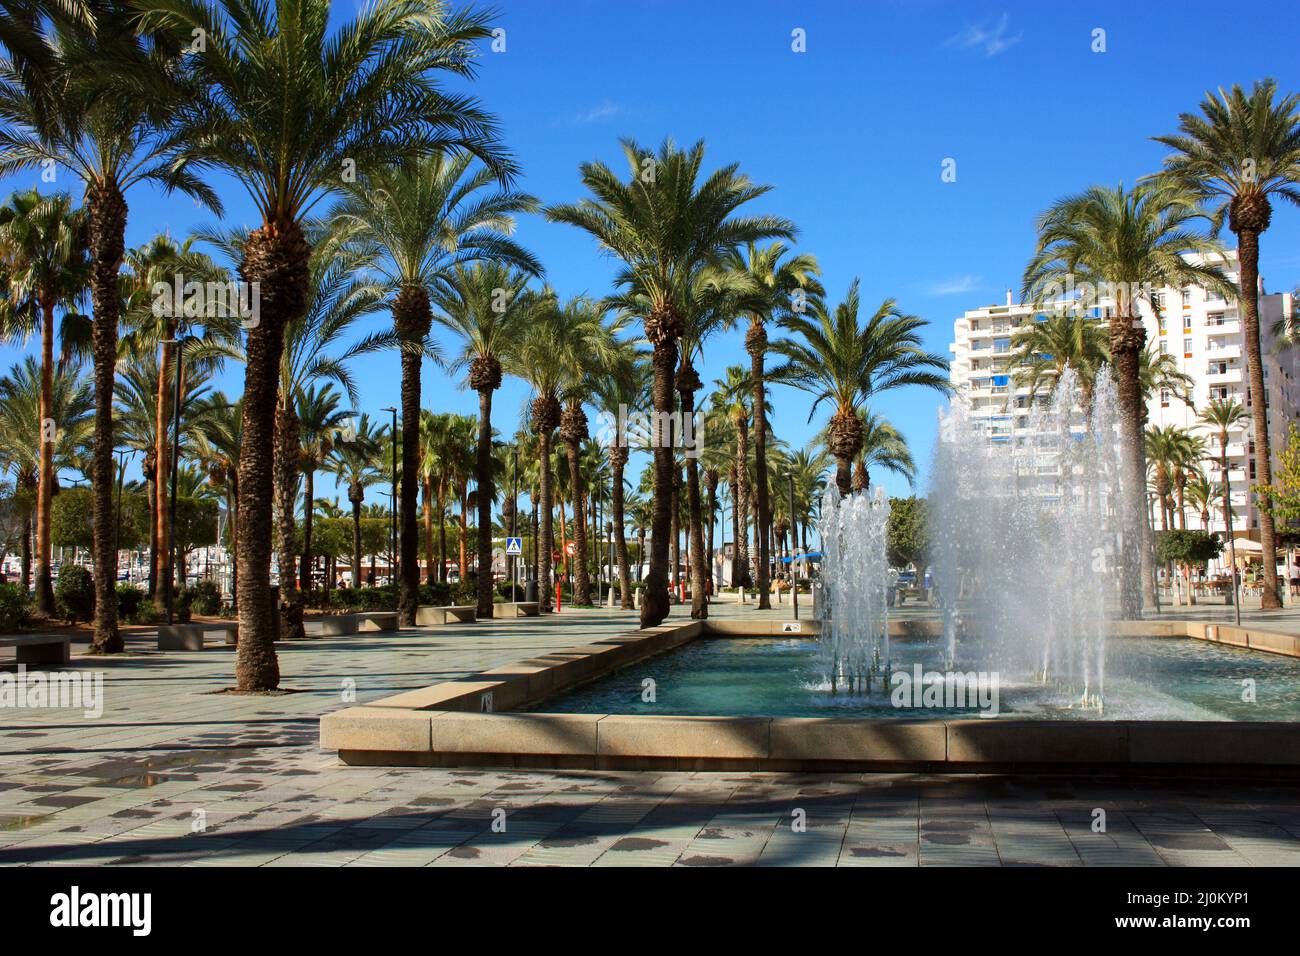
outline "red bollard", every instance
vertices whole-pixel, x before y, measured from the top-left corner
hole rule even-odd
[[[556,601],[555,608],[557,614],[562,610],[562,586],[560,582],[556,582]]]

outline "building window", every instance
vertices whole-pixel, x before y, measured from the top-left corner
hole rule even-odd
[[[1193,339],[1187,336],[1183,341],[1184,353],[1185,357],[1191,357],[1193,346]]]
[[[1183,308],[1189,308],[1191,305],[1192,297],[1190,289],[1184,289],[1181,294],[1182,304]]]
[[[1167,341],[1160,341],[1160,354],[1164,355],[1168,354],[1168,345]]]

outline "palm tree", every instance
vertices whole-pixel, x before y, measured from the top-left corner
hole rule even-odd
[[[501,262],[477,262],[470,266],[456,266],[446,286],[436,291],[432,300],[437,309],[433,318],[459,338],[462,344],[459,355],[448,365],[451,372],[467,370],[467,385],[479,394],[479,415],[475,470],[478,516],[478,616],[491,618],[493,613],[492,536],[491,506],[495,496],[492,471],[492,393],[502,385],[503,360],[507,360],[528,325],[537,319],[549,299],[526,290],[530,274]]]
[[[766,530],[771,521],[766,454],[767,414],[764,364],[768,341],[765,325],[777,315],[786,312],[801,312],[809,296],[825,294],[816,277],[821,273],[816,258],[806,253],[787,256],[788,248],[784,243],[776,242],[763,247],[748,243],[742,252],[739,247],[731,249],[724,260],[726,267],[742,274],[748,281],[747,299],[741,310],[750,320],[744,343],[751,361],[749,377],[753,387],[753,409],[756,474],[756,511],[758,524]],[[759,595],[759,609],[770,608],[768,572],[770,557],[767,551],[767,537],[765,533],[760,538],[756,585]]]
[[[621,143],[630,171],[626,183],[602,163],[584,163],[580,168],[583,183],[593,196],[578,203],[548,207],[547,219],[577,226],[594,236],[600,245],[621,260],[624,267],[616,282],[621,287],[636,286],[650,301],[642,323],[645,337],[653,349],[653,403],[655,415],[664,421],[674,410],[674,378],[694,272],[700,265],[718,261],[728,248],[747,243],[794,236],[794,227],[786,220],[770,216],[737,217],[735,211],[771,188],[752,183],[733,163],[699,181],[704,155],[703,142],[682,151],[669,139],[654,153],[627,139]],[[655,476],[651,566],[641,611],[641,627],[657,626],[668,615],[668,550],[672,519],[673,449],[661,441],[654,448]]]
[[[361,522],[365,488],[380,483],[383,479],[382,456],[388,440],[386,427],[373,424],[367,414],[362,413],[349,433],[333,443],[325,463],[326,470],[335,475],[346,485],[348,499],[351,505],[353,536],[351,552],[351,585],[353,589],[360,587],[362,551]]]
[[[787,362],[770,376],[775,380],[784,381],[815,396],[809,419],[825,400],[836,406],[827,427],[827,447],[837,463],[836,484],[844,497],[851,493],[851,464],[863,448],[864,432],[858,409],[877,393],[909,385],[921,385],[948,394],[947,360],[923,349],[919,331],[925,323],[920,317],[903,313],[892,298],[885,299],[863,326],[859,321],[859,279],[852,280],[846,299],[831,312],[820,298],[810,305],[811,316],[791,313],[781,319],[782,328],[798,337],[783,340],[772,346]]]
[[[1209,530],[1212,511],[1222,499],[1222,487],[1211,481],[1203,472],[1197,471],[1187,485],[1186,490],[1186,500],[1195,510],[1201,521],[1203,530]]]
[[[123,260],[127,219],[126,195],[138,184],[152,181],[170,191],[180,189],[220,213],[215,193],[172,158],[165,127],[180,103],[177,84],[171,81],[180,61],[173,46],[132,28],[133,11],[128,3],[98,0],[85,4],[55,4],[39,35],[40,43],[25,52],[41,61],[38,69],[23,69],[10,61],[0,63],[0,112],[8,121],[0,145],[0,175],[50,162],[68,168],[85,186],[86,239],[90,257],[89,283],[93,308],[93,349],[97,406],[92,471],[96,605],[92,651],[114,654],[123,650],[116,623],[116,556],[113,530],[113,421],[114,377],[121,306],[118,272]]]
[[[1271,449],[1258,317],[1259,278],[1258,273],[1259,237],[1270,226],[1272,196],[1300,205],[1300,95],[1290,94],[1275,100],[1278,84],[1272,78],[1256,82],[1248,95],[1238,84],[1227,91],[1220,88],[1217,97],[1208,93],[1200,105],[1200,114],[1181,113],[1178,133],[1153,138],[1171,149],[1158,178],[1190,191],[1199,200],[1217,205],[1212,220],[1216,234],[1226,217],[1230,230],[1237,235],[1242,316],[1255,423],[1257,479],[1262,486],[1271,482]],[[1276,546],[1274,517],[1264,509],[1259,516],[1264,580],[1263,609],[1280,608],[1276,575]]]
[[[753,391],[746,371],[741,365],[727,367],[723,378],[715,380],[716,389],[713,396],[712,410],[714,415],[723,417],[729,422],[734,436],[734,456],[729,464],[728,473],[733,502],[733,542],[732,584],[744,588],[752,586],[749,568],[747,517],[750,510],[750,501],[748,475],[751,404]]]
[[[420,364],[429,350],[428,337],[432,321],[431,299],[445,294],[459,267],[479,261],[503,262],[539,276],[542,268],[535,258],[510,238],[516,214],[535,211],[539,205],[535,197],[500,186],[491,168],[474,164],[474,155],[463,152],[452,155],[436,154],[414,161],[386,166],[356,181],[335,213],[335,220],[371,253],[391,304],[395,332],[401,349],[402,480],[399,494],[402,552],[399,561],[401,584],[399,607],[403,624],[414,625],[418,600],[419,579],[416,512],[419,486],[420,436]]]
[[[916,466],[905,437],[889,422],[881,416],[864,408],[859,413],[863,426],[863,447],[855,463],[853,478],[853,488],[855,492],[868,491],[870,487],[870,468],[879,467],[905,478],[911,486],[916,476]]]
[[[118,343],[118,354],[137,358],[147,351],[159,351],[154,380],[152,468],[153,472],[151,508],[155,528],[151,529],[151,580],[155,585],[167,569],[166,562],[171,554],[168,499],[172,464],[171,433],[173,425],[172,404],[178,378],[182,391],[186,390],[186,379],[201,371],[213,371],[230,352],[231,344],[239,337],[238,322],[226,318],[206,318],[202,336],[180,335],[185,322],[183,304],[159,299],[158,288],[169,289],[176,281],[225,282],[230,276],[207,256],[194,250],[195,236],[178,244],[168,235],[158,235],[140,247],[126,252],[127,273],[121,280],[125,329]],[[151,593],[160,612],[166,607],[165,591],[154,587]]]
[[[240,638],[235,666],[240,691],[274,690],[279,680],[270,580],[273,464],[266,452],[275,443],[280,371],[286,325],[303,317],[310,300],[311,249],[302,222],[317,200],[342,187],[353,169],[369,170],[460,146],[477,155],[501,176],[513,175],[513,163],[497,148],[494,124],[469,97],[445,95],[433,81],[439,70],[466,77],[473,74],[473,42],[490,33],[482,14],[448,11],[443,3],[378,0],[340,24],[330,24],[330,0],[232,0],[179,4],[164,0],[139,0],[141,30],[164,30],[188,45],[194,35],[204,36],[204,47],[186,57],[189,78],[198,90],[173,132],[183,160],[225,172],[245,184],[263,222],[245,243],[239,273],[259,294],[259,314],[248,330],[241,488],[246,502],[240,513]]]
[[[1233,576],[1235,601],[1236,562],[1235,543],[1233,532],[1230,479],[1227,450],[1232,430],[1245,425],[1249,415],[1236,399],[1221,398],[1210,400],[1199,416],[1199,421],[1213,430],[1219,448],[1222,489],[1222,497],[1226,534],[1229,546],[1229,555]]]
[[[648,394],[652,371],[646,357],[631,340],[617,340],[615,344],[616,354],[612,364],[618,367],[609,374],[597,376],[596,392],[608,415],[618,417],[621,410],[643,407]],[[632,610],[635,606],[632,591],[632,580],[626,538],[626,514],[627,510],[625,469],[628,461],[632,444],[630,435],[622,433],[617,427],[611,436],[607,452],[611,475],[611,511],[619,580],[621,609]]]
[[[1153,397],[1166,391],[1177,397],[1190,408],[1193,404],[1192,391],[1194,379],[1179,368],[1177,359],[1172,355],[1159,352],[1150,346],[1143,348],[1139,361],[1138,376],[1143,405],[1143,422],[1146,423],[1146,410]]]
[[[1053,311],[1041,319],[1015,330],[1012,337],[1013,350],[1006,366],[1014,372],[1016,384],[1028,387],[1032,395],[1037,395],[1041,390],[1054,388],[1067,368],[1072,369],[1079,384],[1084,413],[1090,420],[1097,376],[1108,359],[1106,334],[1103,326],[1091,316],[1065,311]]]
[[[38,490],[44,468],[48,467],[53,494],[54,477],[60,469],[68,466],[74,456],[92,434],[94,398],[90,383],[79,375],[75,364],[58,362],[52,375],[47,377],[44,367],[28,355],[0,380],[0,458],[13,470],[16,490],[29,496]],[[29,510],[24,518],[22,583],[25,591],[30,581],[32,515]],[[58,424],[53,432],[42,425],[49,420]],[[42,466],[47,455],[49,466]],[[47,525],[45,543],[49,541]],[[38,532],[38,562],[40,540]]]
[[[1230,293],[1232,288],[1217,265],[1220,245],[1190,228],[1202,211],[1188,193],[1149,183],[1140,183],[1135,188],[1095,186],[1056,202],[1039,216],[1037,248],[1024,273],[1022,298],[1059,309],[1094,309],[1101,298],[1109,298],[1109,349],[1117,385],[1117,400],[1126,473],[1123,526],[1140,532],[1124,536],[1126,568],[1141,568],[1141,585],[1128,574],[1123,593],[1124,612],[1136,617],[1144,590],[1147,603],[1155,603],[1149,532],[1143,516],[1142,490],[1145,485],[1143,415],[1140,370],[1145,334],[1138,307],[1156,288],[1198,285]],[[1070,288],[1090,290],[1089,294],[1065,302],[1062,298]],[[1183,257],[1188,253],[1198,254],[1193,262]]]
[[[312,589],[312,523],[315,499],[315,472],[321,469],[334,446],[343,436],[342,429],[353,415],[353,411],[340,408],[342,396],[328,384],[318,388],[313,384],[298,393],[295,413],[298,424],[300,454],[298,458],[305,480],[299,587],[309,594]]]
[[[790,462],[790,473],[794,476],[795,490],[795,523],[802,527],[801,547],[806,550],[808,546],[808,530],[815,504],[824,493],[827,482],[825,476],[830,464],[829,453],[819,447],[818,450],[802,449],[792,454]]]
[[[216,392],[195,410],[196,432],[191,436],[190,455],[207,474],[210,485],[224,496],[229,520],[229,554],[237,551],[237,518],[239,507],[238,461],[243,419],[242,398],[232,403],[223,392]],[[238,602],[237,578],[232,578],[232,606],[237,608]]]
[[[54,613],[50,531],[51,504],[55,483],[53,460],[54,431],[60,423],[53,415],[53,381],[55,374],[55,310],[61,308],[66,312],[60,334],[65,355],[85,342],[84,324],[72,309],[84,295],[89,274],[87,256],[85,211],[74,208],[67,194],[43,196],[34,190],[13,194],[0,210],[0,336],[21,341],[37,333],[41,342],[42,426],[35,437],[40,446],[36,515],[36,601],[38,612],[48,616]]]

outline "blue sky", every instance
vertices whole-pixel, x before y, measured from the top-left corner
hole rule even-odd
[[[1157,168],[1165,149],[1148,137],[1175,130],[1178,112],[1195,109],[1206,89],[1274,75],[1284,90],[1300,89],[1294,45],[1300,15],[1288,4],[1270,6],[1265,19],[1208,2],[1059,4],[921,0],[799,3],[774,0],[505,0],[496,4],[507,37],[504,53],[484,52],[473,91],[501,120],[506,140],[523,166],[522,186],[548,203],[581,199],[577,165],[591,158],[622,165],[619,136],[656,146],[666,135],[686,144],[704,138],[709,167],[736,160],[753,179],[776,187],[755,206],[792,219],[801,229],[797,247],[819,257],[827,290],[837,302],[854,276],[861,276],[864,308],[888,296],[928,320],[927,346],[946,356],[954,318],[964,310],[999,301],[1018,280],[1033,244],[1033,217],[1052,200],[1093,183],[1129,182]],[[517,237],[540,257],[561,295],[606,293],[613,270],[588,237],[568,227],[525,216]],[[130,197],[129,245],[165,230],[179,237],[213,220],[188,199],[138,192]],[[1300,209],[1278,209],[1262,243],[1261,270],[1271,291],[1300,286]],[[924,470],[929,461],[939,397],[921,389],[879,396],[874,406],[903,430]],[[398,403],[398,357],[394,354],[362,358],[355,365],[366,412]],[[809,399],[779,386],[773,396],[774,428],[793,447],[808,441],[825,419],[807,423]],[[476,397],[430,366],[422,380],[425,407],[476,414]],[[739,330],[709,341],[702,376],[708,383],[745,358]],[[494,403],[497,428],[512,433],[527,389],[509,378]],[[230,222],[253,224],[252,209],[237,182],[218,181]],[[220,383],[230,394],[242,388],[242,367],[231,366]],[[0,181],[3,192],[36,184],[34,173]],[[939,174],[946,158],[956,162],[956,181],[944,183]],[[906,493],[905,481],[875,474],[892,493]],[[791,50],[795,29],[806,31],[806,53]],[[1092,53],[1095,29],[1105,30],[1105,53]],[[16,362],[19,349],[3,347],[0,368]],[[356,8],[350,0],[335,0],[338,16]]]

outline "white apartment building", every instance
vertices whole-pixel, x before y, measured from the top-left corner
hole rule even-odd
[[[1234,398],[1250,411],[1253,399],[1248,390],[1244,338],[1236,302],[1198,286],[1184,289],[1165,288],[1139,306],[1149,344],[1174,357],[1179,369],[1192,378],[1191,406],[1169,391],[1151,397],[1148,406],[1148,425],[1177,425],[1204,436],[1213,462],[1206,462],[1206,474],[1214,482],[1220,481],[1218,437],[1196,419],[1211,398]],[[1010,441],[1028,430],[1032,398],[1027,387],[1017,386],[1008,367],[1014,330],[1036,320],[1043,312],[1029,305],[1014,302],[1010,290],[1004,303],[969,310],[955,320],[950,377],[959,401],[966,401],[972,421],[994,442]],[[1281,317],[1293,314],[1292,293],[1266,294],[1260,281],[1259,311],[1274,471],[1278,452],[1284,447],[1289,422],[1300,421],[1300,349],[1275,354],[1272,327]],[[1248,489],[1256,479],[1252,423],[1231,432],[1227,450],[1236,536],[1258,537],[1258,515]],[[1103,299],[1091,313],[1102,323],[1111,315],[1109,304]],[[1226,254],[1225,273],[1236,282],[1237,253]],[[1208,531],[1226,530],[1221,509],[1213,511]],[[1188,506],[1187,527],[1203,528],[1199,515]],[[1160,522],[1158,505],[1155,509],[1157,528]]]

